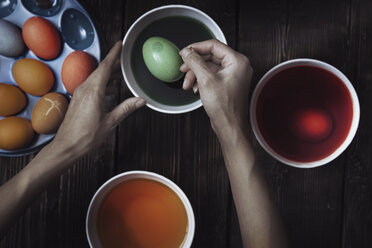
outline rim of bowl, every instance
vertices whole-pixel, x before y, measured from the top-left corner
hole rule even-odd
[[[337,158],[351,143],[356,133],[358,127],[360,116],[360,109],[359,100],[355,90],[352,84],[346,76],[339,70],[335,67],[325,62],[319,60],[306,58],[297,58],[299,59],[288,60],[277,65],[272,68],[260,79],[252,95],[250,110],[250,121],[255,136],[261,146],[267,152],[273,157],[284,164],[298,168],[312,168],[324,165]],[[301,162],[287,159],[273,150],[270,146],[264,139],[258,127],[256,116],[256,107],[258,98],[263,88],[270,79],[279,72],[292,67],[301,66],[307,65],[317,67],[325,70],[333,74],[345,85],[350,95],[352,101],[353,115],[351,125],[348,132],[348,135],[339,147],[329,155],[322,159],[309,162]]]
[[[174,8],[187,9],[195,12],[203,16],[209,20],[215,27],[220,37],[220,41],[227,44],[227,41],[225,36],[218,24],[208,15],[202,11],[196,8],[190,6],[178,4],[169,4],[171,5],[166,5],[155,8],[145,13],[138,18],[136,20],[130,27],[126,33],[123,40],[122,44],[122,48],[123,48],[126,43],[128,39],[129,35],[138,23],[147,16],[155,12],[165,9]],[[146,106],[154,110],[162,113],[173,114],[178,114],[190,112],[201,107],[202,105],[201,98],[196,101],[185,105],[180,105],[185,107],[184,109],[176,110],[167,110],[153,105],[153,104],[146,102]],[[141,97],[133,88],[129,82],[123,65],[124,55],[124,49],[122,49],[121,58],[121,70],[127,86],[135,97]],[[195,107],[190,105],[194,105],[195,103]],[[191,106],[192,107],[187,107],[187,106]],[[148,96],[150,99],[152,98]],[[147,95],[146,93],[143,94]],[[165,104],[160,104],[163,105]]]
[[[152,172],[140,170],[135,170],[133,171],[128,171],[117,175],[109,179],[103,184],[99,188],[95,193],[92,198],[89,205],[87,212],[85,224],[86,228],[86,233],[88,241],[90,247],[94,248],[93,247],[89,232],[89,217],[96,199],[100,193],[104,188],[108,186],[114,181],[119,178],[123,178],[132,175],[139,175],[138,179],[143,175],[151,177],[151,179],[160,183],[166,186],[172,190],[179,197],[183,204],[185,208],[188,218],[188,230],[184,240],[182,244],[182,248],[190,248],[194,238],[195,228],[195,218],[193,209],[191,203],[186,195],[178,185],[171,180],[159,174]],[[124,182],[121,181],[117,183]],[[117,185],[116,183],[113,187]]]

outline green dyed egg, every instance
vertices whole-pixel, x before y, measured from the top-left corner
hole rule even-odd
[[[174,82],[180,79],[184,75],[179,69],[183,62],[182,58],[179,54],[179,49],[173,43],[166,39],[159,37],[151,37],[143,44],[142,51],[143,58],[146,65],[149,70],[153,76],[162,81],[169,83]]]

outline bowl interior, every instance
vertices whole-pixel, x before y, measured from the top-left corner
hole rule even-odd
[[[184,240],[183,247],[190,247],[193,239],[195,228],[195,223],[194,214],[190,203],[187,197],[179,187],[174,183],[170,180],[162,176],[155,173],[144,171],[130,171],[118,175],[112,178],[102,185],[97,191],[91,200],[87,214],[86,223],[86,232],[88,240],[90,247],[94,247],[97,248],[101,247],[99,237],[97,231],[97,217],[100,205],[107,193],[111,191],[118,184],[127,180],[136,178],[153,180],[162,183],[168,187],[176,193],[183,203],[187,213],[188,221],[188,231]]]
[[[194,8],[181,5],[167,5],[148,12],[139,18],[129,29],[123,41],[123,45],[121,63],[123,75],[128,86],[131,91],[135,96],[139,96],[145,98],[149,107],[160,112],[169,113],[182,113],[194,110],[202,105],[200,98],[197,96],[189,97],[189,99],[183,103],[174,104],[175,100],[169,100],[173,91],[176,94],[184,94],[182,88],[182,83],[183,77],[179,82],[168,84],[165,87],[163,82],[154,82],[158,85],[153,85],[146,89],[144,85],[149,80],[153,80],[154,78],[145,67],[138,69],[137,65],[143,62],[142,55],[139,51],[146,37],[157,36],[164,36],[179,46],[185,46],[185,44],[175,42],[171,37],[175,37],[185,31],[185,27],[172,27],[172,21],[168,21],[169,25],[164,24],[164,28],[154,32],[152,24],[156,28],[160,28],[156,26],[166,18],[190,18],[204,26],[206,31],[210,34],[210,38],[215,38],[225,43],[226,40],[221,30],[215,22],[208,16],[202,12]],[[164,102],[160,90],[155,87],[159,86],[164,88]],[[160,96],[155,96],[157,89],[160,93]],[[193,95],[191,91],[185,94]],[[172,90],[168,87],[177,88]],[[178,96],[175,94],[173,99]]]
[[[358,97],[352,85],[343,73],[334,67],[326,63],[317,60],[309,59],[297,59],[285,62],[278,65],[273,68],[262,77],[254,91],[252,96],[250,116],[252,128],[255,135],[261,146],[272,156],[281,162],[294,167],[303,168],[311,168],[323,165],[338,157],[347,147],[351,142],[356,132],[358,126],[360,113]],[[303,66],[307,66],[319,68],[331,73],[337,77],[339,82],[341,81],[350,95],[352,110],[351,124],[348,130],[346,137],[338,147],[332,153],[321,159],[313,161],[307,162],[296,161],[289,159],[275,151],[267,141],[263,137],[257,119],[257,110],[258,100],[264,88],[270,80],[280,72],[293,67],[300,67]]]

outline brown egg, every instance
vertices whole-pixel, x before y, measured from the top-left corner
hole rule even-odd
[[[5,116],[14,115],[23,110],[27,103],[27,99],[24,93],[17,87],[13,85],[2,83],[0,83],[0,116]]]
[[[43,95],[50,91],[54,84],[55,79],[52,71],[47,65],[40,61],[35,59],[25,58],[26,59],[21,59],[15,62],[12,69],[13,78],[21,89],[27,93],[32,95],[39,96]]]
[[[95,59],[89,54],[85,52],[81,51],[76,51],[69,54],[64,61],[62,66],[61,73],[62,80],[64,85],[69,93],[72,95],[76,88],[82,84],[95,69],[97,66]]]
[[[34,132],[31,125],[30,121],[26,119],[17,116],[8,117],[0,120],[0,149],[11,150],[15,150],[24,148],[31,144],[34,136]]]
[[[53,24],[44,18],[35,16],[28,19],[23,25],[22,29],[22,33],[23,39],[29,49],[42,59],[49,60],[57,58],[61,51],[61,39],[59,34],[57,30]]]
[[[33,128],[37,133],[44,134],[49,134],[54,133],[57,131],[63,120],[68,107],[68,101],[64,95],[55,92],[53,92],[45,95],[41,98],[39,100],[35,105],[32,112],[31,117],[31,123]]]

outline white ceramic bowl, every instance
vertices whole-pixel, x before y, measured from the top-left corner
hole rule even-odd
[[[343,73],[333,66],[321,61],[312,59],[294,59],[282,63],[274,67],[265,74],[259,82],[254,91],[252,96],[250,110],[250,120],[254,134],[260,144],[271,156],[283,163],[294,167],[303,168],[311,168],[323,165],[330,162],[339,156],[349,145],[354,137],[358,127],[360,115],[360,110],[358,97],[351,83]],[[309,162],[299,162],[290,160],[280,155],[272,149],[264,139],[258,127],[256,116],[256,107],[258,98],[263,88],[270,79],[279,72],[289,68],[296,67],[298,66],[311,66],[321,68],[330,72],[337,76],[344,84],[350,93],[352,100],[353,115],[350,129],[346,138],[340,146],[332,153],[328,156],[320,160]]]
[[[184,16],[194,18],[202,23],[211,31],[215,38],[226,44],[226,38],[218,25],[205,13],[193,7],[182,5],[168,5],[156,8],[146,13],[137,19],[131,26],[123,39],[123,43],[121,59],[121,67],[124,78],[128,87],[133,94],[133,95],[141,97],[147,100],[147,106],[157,111],[165,113],[174,114],[189,112],[202,106],[202,103],[200,99],[190,104],[179,106],[172,106],[159,103],[152,99],[139,87],[133,74],[130,58],[133,45],[136,39],[143,29],[153,22],[162,18],[172,16]]]
[[[194,235],[195,229],[195,220],[193,210],[191,205],[187,197],[184,193],[175,183],[168,179],[158,174],[152,172],[142,171],[130,171],[118,175],[110,179],[103,184],[97,191],[93,197],[91,201],[87,212],[86,223],[86,233],[89,244],[91,248],[102,248],[97,231],[97,217],[100,205],[103,200],[108,192],[120,183],[130,179],[139,178],[146,179],[150,179],[156,181],[165,185],[175,192],[182,201],[187,213],[188,219],[188,230],[183,244],[181,248],[187,248],[191,247]]]

